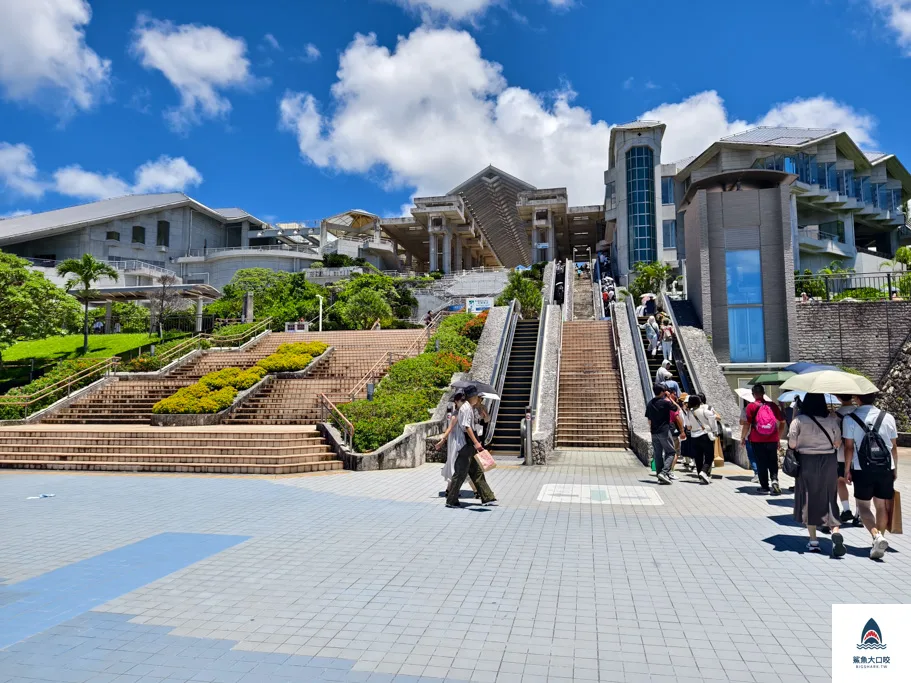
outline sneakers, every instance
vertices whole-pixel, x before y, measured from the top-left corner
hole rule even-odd
[[[781,495],[781,489],[777,481],[772,481],[771,486],[771,495],[776,496]]]
[[[483,506],[490,507],[497,507],[499,502],[495,499],[492,500],[481,504],[485,505]]]
[[[706,485],[711,483],[710,477],[704,472],[699,472],[698,476],[701,482]]]
[[[758,493],[761,494],[769,494],[771,490],[767,487],[763,487],[761,485],[758,489]]]
[[[887,541],[880,532],[873,540],[873,546],[870,554],[870,558],[875,560],[882,559],[889,547],[888,541]]]
[[[454,504],[446,503],[446,508],[456,509],[460,509],[461,508],[461,504]]]
[[[668,475],[671,480],[678,480],[678,478],[676,474],[674,472],[670,472],[669,475]]]
[[[842,523],[847,523],[851,522],[854,518],[854,513],[849,509],[842,511],[839,518]]]
[[[846,549],[844,545],[844,539],[841,533],[836,532],[832,534],[833,549],[832,552],[832,556],[836,558],[843,557],[846,553]]]
[[[664,485],[668,485],[673,484],[671,480],[667,475],[662,472],[657,474],[658,483]]]
[[[754,484],[759,483],[759,478],[755,473],[750,482]]]
[[[809,541],[807,544],[806,549],[808,552],[812,552],[816,553],[820,552],[820,546],[818,541]]]
[[[852,523],[855,527],[859,527],[863,526],[863,523],[859,514],[855,514],[853,518]]]

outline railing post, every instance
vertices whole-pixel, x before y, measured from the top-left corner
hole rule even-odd
[[[887,272],[887,300],[891,301],[892,297],[892,274]]]
[[[825,289],[825,302],[830,300],[829,277],[828,275],[824,275],[823,277]]]

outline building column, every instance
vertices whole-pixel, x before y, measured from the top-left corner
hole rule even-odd
[[[553,261],[556,257],[555,231],[554,224],[553,214],[549,209],[548,214],[547,241],[548,243],[547,254],[547,261]]]
[[[455,239],[455,263],[456,269],[460,271],[464,270],[463,253],[463,249],[462,238],[456,234]]]
[[[405,263],[406,269],[410,271],[413,269],[413,257],[411,252],[406,252],[406,256]]]
[[[326,221],[322,219],[320,226],[320,245],[319,250],[320,256],[323,256],[325,248],[328,242],[328,230]]]
[[[793,269],[798,272],[801,272],[800,253],[799,244],[798,223],[797,202],[796,195],[792,193],[789,198],[789,220],[792,244],[793,262]]]
[[[531,264],[535,263],[537,259],[537,252],[536,245],[538,242],[539,233],[537,228],[533,226],[531,230],[530,243],[530,258]]]
[[[196,333],[201,333],[203,326],[203,299],[199,296],[196,301],[196,314],[195,329]]]
[[[471,247],[467,247],[465,255],[465,269],[470,271],[473,267],[473,250]]]
[[[438,270],[437,238],[436,234],[432,232],[428,232],[429,240],[429,253],[428,270],[431,272]]]
[[[448,229],[443,232],[442,270],[445,275],[451,274],[452,266],[452,231]]]
[[[105,319],[104,323],[105,327],[105,333],[109,335],[112,331],[112,301],[107,301],[105,304]]]
[[[241,224],[241,247],[249,247],[249,232],[250,224],[248,220],[244,220]]]

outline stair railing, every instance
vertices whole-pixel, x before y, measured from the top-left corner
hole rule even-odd
[[[634,351],[636,357],[640,381],[646,403],[654,397],[653,384],[648,368],[649,367],[638,326],[638,321],[633,304],[633,300],[631,296],[627,296],[626,299],[628,320],[630,324]]]
[[[70,395],[74,388],[79,389],[115,371],[120,362],[120,357],[111,357],[73,374],[32,394],[12,395],[0,396],[0,408],[8,406],[22,408],[23,418],[27,418],[33,412],[35,405],[51,401],[46,405],[51,405],[59,399]]]
[[[560,382],[562,359],[562,350],[563,324],[561,319],[559,327],[559,339],[557,349],[556,387],[555,396],[554,436],[556,436],[559,424],[559,409],[560,387]]]
[[[597,276],[597,258],[591,258],[589,265],[589,273],[591,281],[591,290],[593,310],[593,315],[595,320],[600,320],[604,318],[603,300],[601,293],[600,277]]]
[[[532,432],[537,426],[537,419],[539,399],[539,394],[541,386],[540,378],[543,368],[542,360],[545,334],[548,316],[548,307],[544,298],[542,295],[541,308],[541,312],[539,316],[539,327],[536,345],[535,358],[531,391],[530,398],[531,404]]]
[[[633,429],[628,397],[627,384],[623,364],[620,360],[619,329],[619,324],[618,317],[615,310],[618,304],[612,302],[609,306],[611,311],[610,320],[614,350],[613,357],[614,367],[619,370],[627,428],[629,436],[629,443],[632,443]],[[637,337],[633,335],[634,345]]]
[[[573,320],[573,287],[575,268],[572,259],[567,259],[565,264],[564,287],[563,321],[567,322]]]
[[[273,318],[269,317],[257,323],[250,328],[239,334],[222,337],[215,334],[209,335],[199,335],[202,337],[209,338],[213,340],[217,339],[217,343],[228,347],[241,346],[266,330],[271,328]]]
[[[343,442],[346,447],[353,449],[354,426],[344,415],[334,403],[328,398],[326,394],[322,393],[318,398],[321,411],[321,422],[332,422],[338,427],[342,434]]]
[[[358,393],[366,387],[371,381],[375,381],[380,378],[389,367],[396,360],[406,357],[399,353],[387,351],[365,374],[347,393],[351,401],[355,400]]]
[[[498,395],[502,396],[505,380],[506,370],[517,323],[521,313],[521,305],[518,300],[512,299],[507,310],[507,318],[494,361],[490,384],[496,389]],[[501,401],[493,401],[491,405],[487,405],[490,418],[487,432],[484,436],[484,444],[490,443],[495,432],[498,414]]]

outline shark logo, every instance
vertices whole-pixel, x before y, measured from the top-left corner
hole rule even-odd
[[[872,618],[868,620],[863,629],[861,641],[856,647],[859,649],[886,649],[886,645],[883,641],[882,633],[877,623]]]

